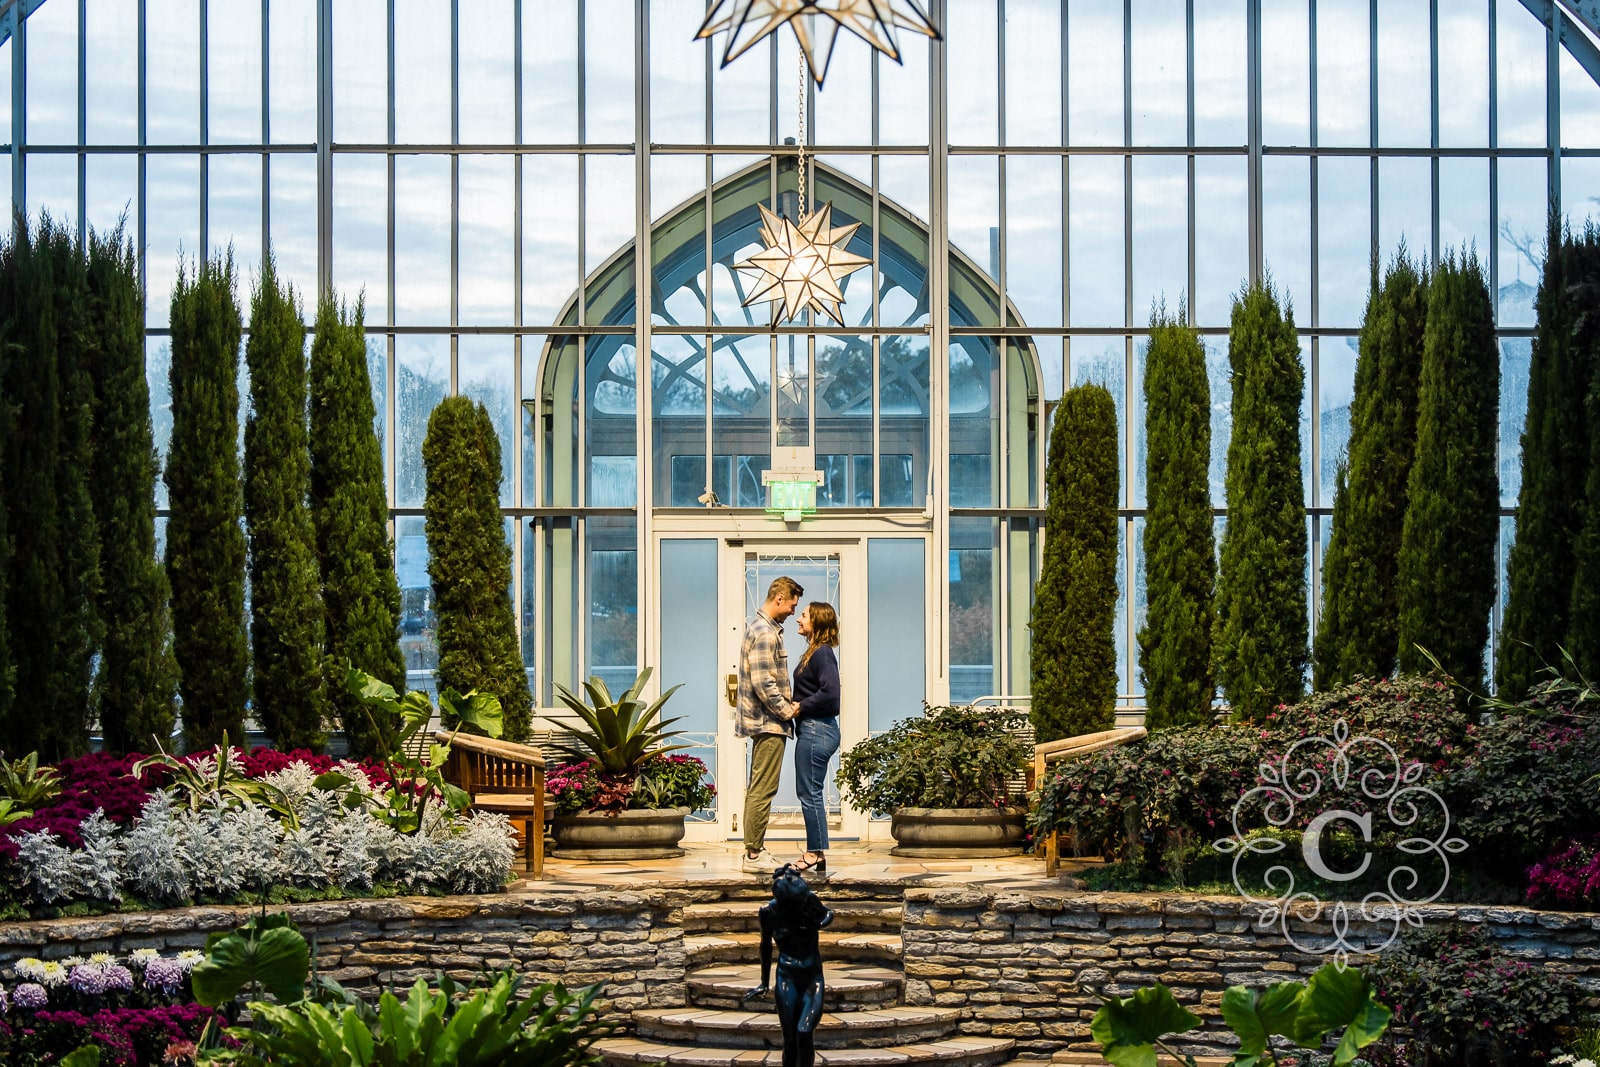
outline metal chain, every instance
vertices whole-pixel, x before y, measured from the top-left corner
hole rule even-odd
[[[797,140],[798,148],[798,203],[796,224],[803,222],[809,214],[806,193],[806,103],[808,70],[805,51],[801,49],[799,53],[799,89],[797,105],[799,135]]]

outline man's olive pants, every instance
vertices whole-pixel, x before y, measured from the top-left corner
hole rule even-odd
[[[744,843],[748,852],[757,852],[763,848],[773,800],[778,790],[787,739],[783,734],[758,734],[751,739],[750,770],[744,812]]]

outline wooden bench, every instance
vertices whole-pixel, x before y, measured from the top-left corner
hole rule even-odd
[[[1147,737],[1147,731],[1143,726],[1109,730],[1036,744],[1034,748],[1033,775],[1035,787],[1042,787],[1048,767],[1052,764],[1075,759]],[[1044,856],[1047,875],[1054,876],[1059,870],[1059,832],[1051,831],[1044,840]]]
[[[450,745],[450,753],[443,768],[445,780],[471,794],[471,807],[477,810],[505,814],[518,830],[524,857],[524,869],[533,879],[543,878],[545,800],[545,759],[540,748],[463,733],[440,732],[434,734],[438,743]]]

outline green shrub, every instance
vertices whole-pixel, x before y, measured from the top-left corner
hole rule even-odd
[[[887,731],[857,744],[843,755],[836,781],[854,806],[886,814],[903,807],[944,808],[976,808],[1001,807],[1009,804],[1009,782],[1023,768],[1030,751],[1019,734],[1026,721],[1021,714],[990,707],[926,707],[924,715],[902,719]]]

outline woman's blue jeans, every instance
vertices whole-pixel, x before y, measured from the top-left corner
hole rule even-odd
[[[829,847],[826,803],[824,797],[826,774],[831,759],[840,747],[840,731],[837,717],[825,718],[804,718],[797,721],[797,738],[795,752],[796,788],[806,827],[806,848],[808,852],[824,851]]]

